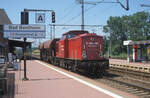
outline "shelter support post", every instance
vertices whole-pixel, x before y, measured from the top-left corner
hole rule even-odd
[[[32,58],[32,54],[31,43],[29,46],[30,56],[30,61]]]
[[[130,62],[130,52],[129,45],[127,45],[127,61]]]

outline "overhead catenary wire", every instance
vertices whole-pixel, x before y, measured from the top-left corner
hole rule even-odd
[[[65,17],[67,17],[72,14],[70,14],[75,7],[76,9],[76,5],[74,5],[74,1],[71,5],[71,6],[68,7],[62,12],[66,13],[61,17],[59,18],[61,21],[65,19],[67,18]],[[58,20],[58,22],[59,22],[59,21]]]
[[[81,16],[81,13],[78,13],[77,15],[73,17],[69,20],[64,23],[63,25],[65,26],[67,22],[68,23],[69,23],[78,17]],[[87,8],[85,11],[85,13],[91,9],[95,7],[96,6],[94,6]],[[65,29],[64,28],[63,26],[61,30]],[[81,26],[80,24],[79,26]]]
[[[117,2],[112,1],[112,2],[111,1],[107,1],[101,0],[102,1],[94,2],[92,1],[88,3],[89,2],[85,2],[85,3],[95,5],[90,7],[86,9],[85,8],[85,13],[86,13],[91,9],[96,7],[96,5],[103,3],[112,3],[120,4],[124,9],[128,10],[128,3],[126,7],[118,0],[115,1]],[[70,19],[63,24],[69,23],[76,19],[80,16],[81,16],[81,13],[79,13],[75,16],[74,16]],[[61,30],[65,28],[63,26],[63,28]],[[125,0],[127,1],[129,0]]]
[[[64,24],[72,21],[82,15],[80,14],[82,13],[78,13],[78,14],[70,19],[64,23]],[[94,5],[90,7],[86,9],[85,8],[85,13],[91,9],[95,7]]]
[[[89,2],[84,2],[87,4],[92,4],[93,6],[89,8],[88,7],[85,11],[85,13],[91,9],[95,7],[96,7],[96,5],[103,3],[118,3],[122,4],[118,1],[120,0],[117,0],[117,2],[110,1],[100,0],[102,1],[92,2],[87,3]],[[81,16],[81,13],[78,14],[67,21],[66,20],[66,24],[68,22],[70,22],[80,16]]]
[[[71,18],[71,19],[64,23],[64,24],[69,23],[74,20],[80,16],[81,16],[81,13],[78,13],[77,15]],[[93,5],[90,7],[86,9],[85,8],[85,13],[86,13],[90,10],[96,7],[96,5],[99,5],[97,4],[95,5]],[[101,0],[102,3],[104,0]],[[112,8],[110,7],[106,9]],[[100,3],[99,2],[99,4],[100,4]]]
[[[140,0],[135,0],[137,1],[140,6],[142,4],[138,1]]]
[[[65,26],[66,23],[70,23],[72,21],[76,19],[80,16],[81,16],[81,13],[78,13],[78,14],[70,19],[71,20],[66,21],[63,25]],[[90,7],[86,9],[85,8],[85,13],[86,13],[90,10],[94,8],[99,4],[101,3],[99,2],[98,4],[94,5],[93,5]],[[60,31],[64,29],[64,28],[63,26],[61,30],[60,28]],[[104,0],[101,0],[102,3]],[[86,24],[85,26],[87,26]],[[90,27],[92,27],[91,25]],[[109,8],[110,8],[110,7],[109,6]],[[81,25],[80,24],[80,26],[81,26]],[[101,27],[101,26],[100,25],[100,27]]]

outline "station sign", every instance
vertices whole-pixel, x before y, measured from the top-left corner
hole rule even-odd
[[[36,13],[35,16],[35,22],[38,23],[45,23],[45,13]]]
[[[123,41],[123,45],[129,45],[130,42],[131,44],[132,40],[126,40],[128,41]]]
[[[7,38],[45,38],[46,34],[46,29],[45,25],[27,25],[13,24],[7,24],[3,26],[4,37]]]

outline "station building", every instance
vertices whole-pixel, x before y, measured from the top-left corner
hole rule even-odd
[[[3,37],[3,25],[6,24],[12,24],[12,23],[6,13],[4,9],[0,9],[0,55],[5,55],[6,57],[9,50],[8,45],[8,39]]]
[[[13,53],[14,55],[15,47],[21,47],[23,50],[23,48],[25,45],[28,49],[31,55],[31,42],[25,42],[20,40],[12,39],[4,38],[3,35],[4,34],[3,31],[3,25],[6,24],[12,24],[11,20],[9,18],[4,9],[0,9],[0,55],[2,55],[6,57],[7,58],[8,57],[8,53]]]

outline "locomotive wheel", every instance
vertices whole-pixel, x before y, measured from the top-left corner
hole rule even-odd
[[[53,59],[50,60],[51,64],[55,64],[54,63]]]
[[[71,67],[71,71],[76,72],[77,71],[77,67],[74,65],[72,66]]]
[[[65,64],[65,68],[68,69],[69,69],[69,68],[68,64]]]

